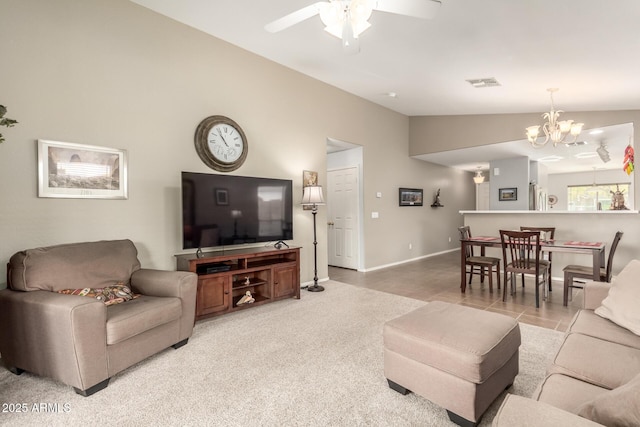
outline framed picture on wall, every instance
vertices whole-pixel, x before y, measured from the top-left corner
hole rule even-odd
[[[315,171],[303,170],[303,193],[304,191],[304,187],[310,186],[314,186],[318,185],[318,172]],[[307,205],[303,205],[303,210],[312,210],[312,206]]]
[[[126,150],[73,143],[44,140],[38,140],[38,197],[65,198],[120,199],[128,199],[127,166],[127,154]]]
[[[517,199],[517,188],[500,188],[499,191],[499,201],[516,201]]]
[[[423,206],[423,189],[399,188],[399,206]]]

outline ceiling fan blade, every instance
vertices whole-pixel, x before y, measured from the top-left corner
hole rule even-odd
[[[442,2],[438,0],[377,0],[375,10],[404,15],[426,19],[432,19],[436,14]]]
[[[327,2],[317,2],[315,3],[293,12],[270,23],[265,26],[265,30],[272,33],[276,33],[292,26],[312,17],[318,14]]]

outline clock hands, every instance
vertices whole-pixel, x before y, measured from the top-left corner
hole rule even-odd
[[[229,147],[229,146],[224,137],[220,129],[218,127],[218,132],[222,139],[224,144],[228,147]]]

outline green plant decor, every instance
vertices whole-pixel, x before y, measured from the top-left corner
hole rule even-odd
[[[0,126],[11,127],[12,127],[17,123],[18,123],[16,120],[4,117],[7,111],[6,107],[2,105],[0,105]],[[0,134],[0,143],[4,142],[5,140],[2,134]]]

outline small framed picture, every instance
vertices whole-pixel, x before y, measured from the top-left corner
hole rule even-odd
[[[399,188],[399,206],[423,206],[423,189]]]
[[[38,197],[65,198],[120,199],[127,199],[127,154],[126,150],[73,143],[44,140],[38,140]]]
[[[318,185],[318,172],[314,171],[303,170],[303,193],[304,191],[304,187],[310,186],[314,186]],[[312,206],[308,205],[303,205],[303,210],[312,210],[313,208]]]
[[[220,188],[216,188],[215,191],[215,196],[216,204],[218,205],[225,206],[229,204],[228,195],[228,190],[226,189]]]
[[[499,191],[499,201],[516,201],[517,199],[517,188],[500,188]]]

